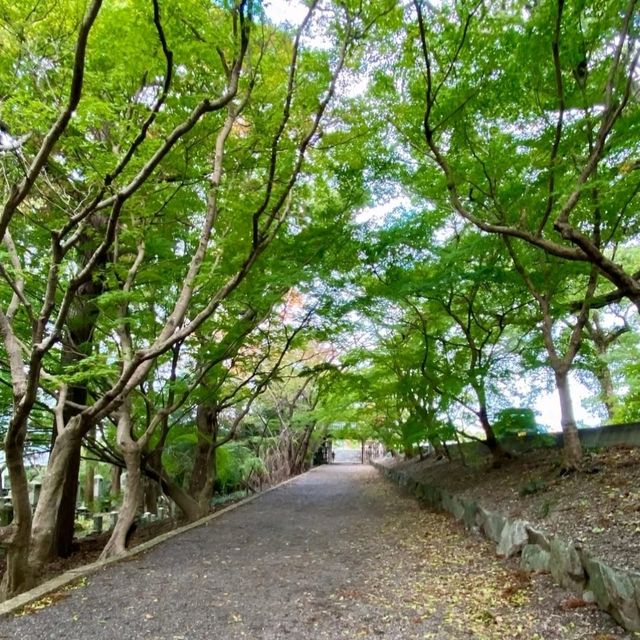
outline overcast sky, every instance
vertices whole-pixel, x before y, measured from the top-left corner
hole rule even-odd
[[[288,22],[292,24],[300,24],[307,13],[307,9],[301,1],[297,0],[265,0],[264,5],[264,9],[269,19],[276,23]]]

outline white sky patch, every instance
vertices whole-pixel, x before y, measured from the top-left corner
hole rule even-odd
[[[343,95],[349,98],[356,98],[363,95],[368,89],[370,82],[370,77],[366,74],[360,74],[343,72],[341,76],[340,89]]]
[[[159,84],[150,84],[143,87],[138,91],[134,97],[134,101],[135,101],[149,108],[153,106],[157,100],[162,90],[162,78],[156,79]]]
[[[447,219],[443,225],[434,232],[433,238],[439,246],[444,246],[455,236],[459,235],[463,231],[464,226],[468,224],[465,220],[461,220],[458,216],[452,216]],[[435,206],[431,203],[427,203],[427,207],[431,206],[430,210],[435,210]]]
[[[361,210],[355,215],[354,220],[357,224],[363,224],[370,223],[377,226],[381,225],[385,220],[389,214],[400,208],[405,208],[409,207],[411,203],[408,197],[404,196],[397,196],[385,202],[380,203],[371,207],[367,207]]]
[[[310,9],[300,0],[264,0],[263,8],[268,20],[277,25],[288,25],[292,27],[300,27]],[[321,5],[313,12],[313,17],[302,37],[302,45],[317,50],[330,50],[334,45],[333,40],[327,36],[326,27],[319,18],[322,11]]]
[[[300,25],[308,12],[308,8],[299,0],[266,0],[263,5],[266,15],[273,23],[277,24],[288,23],[292,25]]]
[[[19,151],[21,147],[31,135],[30,133],[23,136],[14,137],[4,131],[0,131],[0,154]]]

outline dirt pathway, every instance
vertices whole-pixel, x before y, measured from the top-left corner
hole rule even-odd
[[[130,561],[117,564],[89,577],[86,585],[72,590],[56,603],[28,615],[0,619],[0,638],[89,640],[160,639],[165,640],[321,638],[457,639],[466,638],[579,639],[610,640],[628,637],[605,615],[591,608],[575,608],[565,592],[551,588],[547,577],[527,578],[505,562],[494,558],[491,546],[482,539],[472,538],[448,517],[425,510],[414,499],[404,495],[365,465],[336,465],[320,468],[206,525],[183,534]]]

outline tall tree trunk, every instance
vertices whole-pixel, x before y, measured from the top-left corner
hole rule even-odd
[[[610,346],[624,334],[631,330],[625,319],[623,325],[608,331],[602,326],[599,313],[593,310],[591,321],[587,321],[585,324],[586,333],[592,341],[596,349],[598,356],[598,360],[595,366],[594,373],[600,385],[600,398],[605,406],[610,422],[614,418],[615,398],[616,397],[610,368],[607,359],[607,354]]]
[[[67,469],[81,445],[82,439],[82,431],[77,418],[73,418],[56,439],[43,480],[41,494],[33,517],[32,540],[30,552],[30,562],[35,572],[39,571],[47,560],[51,559],[58,513],[67,475]]]
[[[26,433],[26,416],[25,423],[20,425],[10,424],[5,442],[5,457],[10,479],[13,510],[13,521],[7,528],[2,530],[2,540],[6,546],[6,567],[0,587],[0,601],[10,598],[28,589],[33,584],[33,577],[28,560],[32,521],[31,507],[29,497],[27,477],[23,459],[23,445]]]
[[[81,458],[81,440],[76,445],[70,453],[64,474],[64,480],[56,520],[55,531],[51,549],[51,555],[66,558],[71,555],[75,528],[76,507],[79,484],[79,473]]]
[[[204,485],[200,490],[196,497],[199,509],[199,517],[204,517],[211,511],[211,501],[213,496],[215,483],[215,473],[211,472],[206,480]],[[216,450],[212,449],[212,458],[215,459],[216,455]]]
[[[82,440],[77,440],[72,450],[69,451],[69,456],[64,471],[64,479],[61,496],[56,517],[55,531],[51,547],[51,555],[65,558],[71,555],[75,524],[76,507],[79,484],[79,474],[81,459]],[[73,386],[69,388],[67,399],[79,405],[85,405],[88,395],[86,387]],[[80,411],[71,407],[65,407],[63,414],[65,425]],[[57,430],[54,425],[52,451],[57,437]],[[78,360],[85,356],[78,357],[75,353],[73,359]]]
[[[430,443],[434,450],[434,455],[438,458],[445,456],[445,451],[442,442],[441,437],[433,436],[428,439]]]
[[[612,420],[614,416],[614,410],[615,394],[611,372],[608,364],[606,358],[610,342],[616,334],[612,334],[608,340],[601,328],[597,319],[594,323],[598,329],[591,328],[589,334],[596,348],[598,355],[598,360],[595,366],[594,374],[600,385],[600,397],[605,407],[609,420]]]
[[[198,520],[201,516],[201,511],[198,502],[178,485],[164,478],[162,482],[163,491],[178,507],[188,522],[192,522]]]
[[[485,434],[485,442],[491,453],[494,466],[499,466],[508,455],[496,437],[488,417],[486,406],[481,405],[478,414],[479,420]]]
[[[583,332],[588,323],[591,302],[597,285],[599,270],[597,265],[592,264],[588,282],[575,323],[571,329],[568,343],[564,347],[564,354],[558,350],[554,341],[554,328],[556,321],[551,309],[553,290],[543,291],[539,290],[518,259],[508,238],[506,243],[515,266],[538,304],[542,317],[542,324],[541,328],[543,340],[548,356],[550,365],[554,371],[561,409],[561,420],[564,437],[564,457],[567,470],[577,469],[582,457],[582,449],[574,416],[568,378],[568,374],[582,344]]]
[[[99,312],[94,300],[103,290],[103,286],[99,280],[92,280],[81,287],[73,307],[74,311],[69,316],[67,323],[67,337],[63,344],[61,359],[63,367],[81,362],[91,353],[93,346],[93,335]],[[66,468],[62,493],[58,509],[55,531],[51,553],[64,558],[71,555],[75,524],[76,505],[79,486],[79,475],[81,459],[81,441],[71,453]],[[73,385],[68,388],[67,400],[79,406],[85,405],[88,397],[87,385]],[[71,406],[64,406],[63,415],[65,426],[80,410]],[[57,430],[54,425],[52,432],[52,450],[55,445]]]
[[[218,423],[216,418],[214,427],[212,433],[212,438],[211,445],[208,452],[208,459],[205,463],[205,468],[207,472],[206,478],[204,484],[194,496],[198,503],[200,511],[199,517],[204,517],[211,511],[211,503],[214,493],[215,482],[217,478],[217,452],[218,446],[217,442],[218,428]]]
[[[118,519],[111,536],[99,558],[104,559],[124,553],[126,549],[127,534],[134,523],[139,504],[143,496],[143,485],[140,465],[141,459],[141,453],[137,443],[130,439],[125,443],[119,442],[120,448],[125,461],[127,473],[127,483],[124,493],[122,505],[119,511]]]
[[[158,483],[150,478],[147,478],[144,484],[144,505],[146,511],[155,515],[157,514],[157,505],[160,492],[160,488]],[[146,457],[146,465],[160,473],[161,471],[161,464],[162,448],[156,448]]]
[[[141,486],[142,488],[138,505],[138,510],[144,513],[157,514],[157,500],[159,495],[159,491],[156,483],[148,477],[142,475],[141,482]]]
[[[614,417],[614,411],[615,407],[614,403],[615,393],[610,368],[606,362],[600,362],[597,367],[595,373],[601,388],[601,398],[606,410],[609,421],[613,421]]]
[[[196,424],[198,440],[191,474],[188,486],[188,493],[197,500],[201,509],[209,510],[209,502],[212,496],[215,479],[215,454],[218,432],[218,407],[214,404],[200,404],[197,408]]]
[[[485,435],[485,443],[491,454],[493,461],[493,465],[496,467],[501,465],[507,456],[507,454],[495,435],[494,431],[488,417],[486,394],[484,386],[480,383],[476,383],[473,387],[477,397],[479,408],[477,413],[479,421]]]
[[[564,462],[567,470],[573,470],[577,468],[582,458],[582,448],[577,427],[575,420],[568,376],[568,371],[556,371],[555,374],[556,385],[560,402],[561,412],[561,421],[564,443]]]
[[[111,468],[111,485],[110,494],[114,497],[118,497],[121,492],[121,482],[122,468],[114,464]]]
[[[191,522],[201,518],[200,509],[196,500],[186,491],[180,486],[169,478],[162,469],[159,471],[145,466],[144,473],[160,484],[165,495],[173,501],[181,511],[187,521]]]

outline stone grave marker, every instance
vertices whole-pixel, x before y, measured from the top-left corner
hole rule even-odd
[[[99,534],[102,533],[103,527],[103,515],[101,514],[94,514],[93,517],[93,533]]]
[[[41,490],[42,484],[40,480],[35,480],[29,483],[29,498],[32,509],[34,510],[38,502]]]
[[[0,507],[0,526],[7,526],[12,523],[13,517],[13,508],[10,500],[5,500]]]
[[[5,469],[2,473],[2,484],[3,490],[5,490],[10,491],[11,487],[11,485],[9,473],[8,469]]]
[[[97,474],[94,477],[94,485],[93,490],[94,496],[94,500],[98,501],[105,496],[105,480],[101,475]]]

